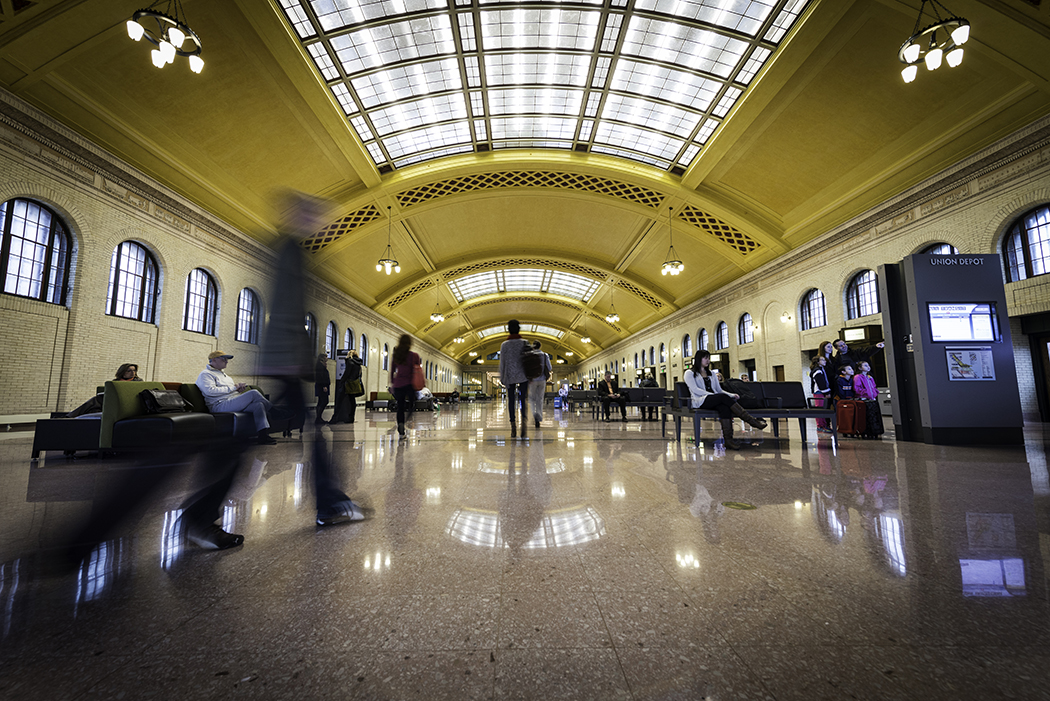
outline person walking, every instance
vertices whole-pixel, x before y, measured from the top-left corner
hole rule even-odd
[[[406,421],[406,414],[410,403],[414,403],[416,391],[413,385],[413,377],[416,366],[421,366],[421,360],[419,355],[411,350],[412,340],[408,334],[404,334],[400,338],[392,353],[392,360],[390,374],[390,382],[391,392],[395,398],[397,407],[396,412],[397,429],[399,436],[404,437],[406,433],[405,425]]]
[[[516,418],[519,404],[522,424],[521,438],[527,438],[527,420],[528,380],[522,364],[522,351],[528,344],[520,335],[520,323],[515,319],[511,319],[507,325],[509,336],[501,345],[499,361],[500,380],[506,389],[509,415],[512,431],[512,438],[517,438],[517,425]]]
[[[532,343],[533,351],[539,355],[543,374],[529,381],[528,392],[529,401],[532,411],[535,427],[539,429],[543,416],[543,404],[545,396],[546,385],[552,375],[552,368],[549,355],[541,350],[541,342],[537,340]]]

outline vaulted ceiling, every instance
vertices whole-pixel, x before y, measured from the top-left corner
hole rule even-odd
[[[131,42],[124,27],[141,0],[0,0],[0,84],[265,244],[276,236],[275,193],[289,187],[332,200],[332,222],[305,243],[315,274],[461,361],[496,349],[500,334],[478,336],[512,317],[538,326],[550,349],[586,358],[1050,112],[1050,3],[1027,0],[952,0],[949,5],[973,25],[963,64],[902,81],[896,53],[915,25],[918,0],[602,0],[515,2],[475,0],[183,0],[181,9],[203,44],[204,71],[193,75],[182,59],[160,70],[153,67],[146,44]],[[389,239],[402,271],[389,276],[375,267]],[[661,276],[671,233],[685,272]],[[428,318],[437,308],[447,318],[438,324]],[[613,305],[621,321],[605,321]]]

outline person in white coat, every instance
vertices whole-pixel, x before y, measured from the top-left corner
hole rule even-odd
[[[692,367],[684,373],[684,379],[690,390],[691,396],[691,407],[717,411],[719,415],[726,448],[737,450],[742,446],[734,439],[733,416],[739,417],[754,428],[765,429],[768,424],[763,420],[754,418],[737,402],[739,395],[724,391],[721,387],[717,375],[710,370],[710,352],[700,349],[693,358]]]

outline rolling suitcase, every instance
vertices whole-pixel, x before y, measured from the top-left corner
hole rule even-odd
[[[854,436],[862,433],[866,426],[866,413],[863,401],[848,399],[841,399],[836,404],[837,431],[843,435]]]

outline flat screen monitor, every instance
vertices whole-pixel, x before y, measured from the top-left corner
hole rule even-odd
[[[995,303],[928,303],[928,312],[932,342],[994,342],[998,340],[998,328]]]

